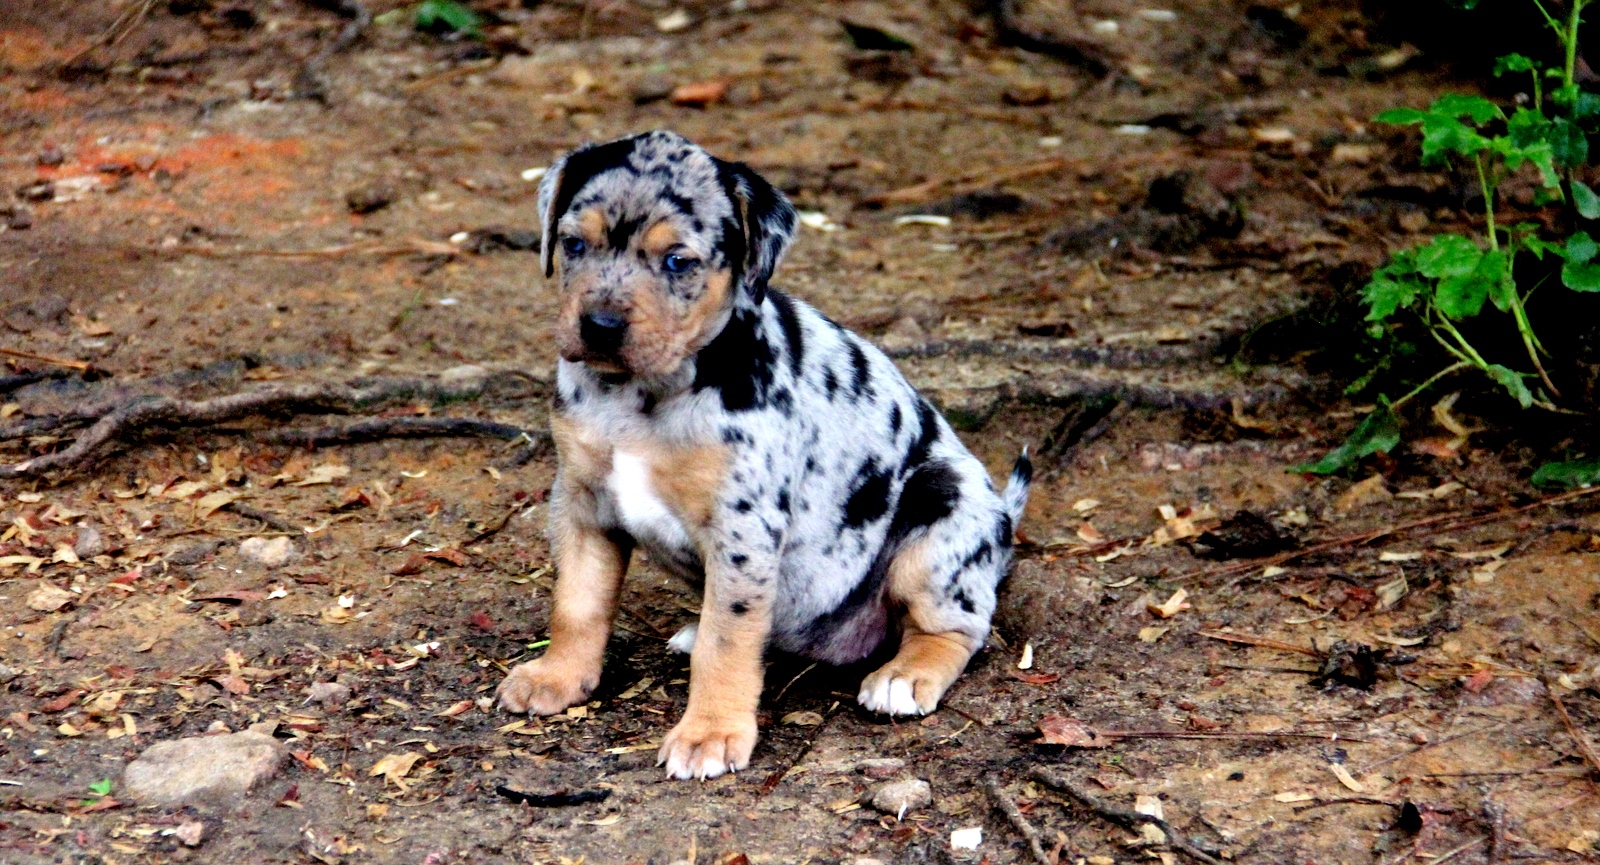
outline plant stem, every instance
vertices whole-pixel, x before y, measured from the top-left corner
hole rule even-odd
[[[1513,294],[1511,309],[1516,320],[1517,326],[1528,354],[1539,375],[1540,379],[1554,396],[1561,397],[1560,393],[1549,377],[1538,356],[1540,348],[1520,299]]]
[[[1481,154],[1474,154],[1474,160],[1480,184],[1480,188],[1485,201],[1486,223],[1489,245],[1491,251],[1498,249],[1498,243],[1495,218],[1494,191],[1489,182],[1484,166]]]
[[[1572,0],[1572,6],[1565,35],[1561,40],[1565,49],[1565,64],[1563,74],[1563,89],[1570,89],[1574,82],[1575,64],[1578,40],[1578,29],[1580,21],[1581,12],[1585,4],[1585,0]]]
[[[1487,371],[1489,365],[1478,353],[1455,327],[1446,316],[1441,314],[1440,323],[1447,333],[1449,333],[1460,347],[1461,352],[1451,352],[1470,362],[1481,370]]]
[[[1443,369],[1426,380],[1411,391],[1392,403],[1390,407],[1391,411],[1397,410],[1404,404],[1430,387],[1443,377],[1466,368],[1470,368],[1472,364],[1467,361],[1460,361]]]

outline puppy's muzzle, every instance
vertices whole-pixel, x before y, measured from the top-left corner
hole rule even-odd
[[[628,320],[618,313],[606,311],[591,311],[583,314],[579,321],[579,336],[586,350],[590,355],[608,359],[616,359],[620,353],[628,328]]]

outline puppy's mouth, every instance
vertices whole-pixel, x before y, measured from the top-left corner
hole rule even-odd
[[[598,373],[605,375],[631,375],[633,371],[623,362],[621,358],[613,354],[595,352],[586,348],[580,347],[575,349],[561,352],[563,359],[575,363],[581,363]]]

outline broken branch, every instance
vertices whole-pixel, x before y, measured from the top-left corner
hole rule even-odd
[[[1171,826],[1166,820],[1109,804],[1087,792],[1066,778],[1045,767],[1036,767],[1028,774],[1031,778],[1066,794],[1082,806],[1109,821],[1134,831],[1143,824],[1154,825],[1165,833],[1170,847],[1208,865],[1221,865],[1220,861],[1211,853],[1199,847]]]
[[[984,788],[993,805],[1002,813],[1016,830],[1026,839],[1035,861],[1041,865],[1055,865],[1055,860],[1045,851],[1039,834],[1013,800],[1004,791],[997,777],[991,775],[985,779]]]

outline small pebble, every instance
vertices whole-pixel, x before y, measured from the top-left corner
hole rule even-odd
[[[858,767],[861,772],[869,777],[881,779],[890,778],[904,770],[907,761],[900,758],[872,758],[861,761]]]
[[[384,184],[373,184],[352,190],[346,194],[346,204],[351,213],[361,215],[372,213],[391,205],[396,197],[395,189]]]
[[[36,156],[36,161],[39,166],[50,167],[55,167],[64,163],[65,155],[61,148],[55,145],[46,145],[39,150]]]
[[[260,537],[248,538],[239,545],[239,554],[253,560],[269,568],[278,568],[298,557],[298,551],[288,537],[281,536],[269,539]]]
[[[907,813],[926,806],[932,802],[931,784],[918,778],[885,784],[878,788],[872,796],[871,803],[874,808],[885,813],[901,817]]]

